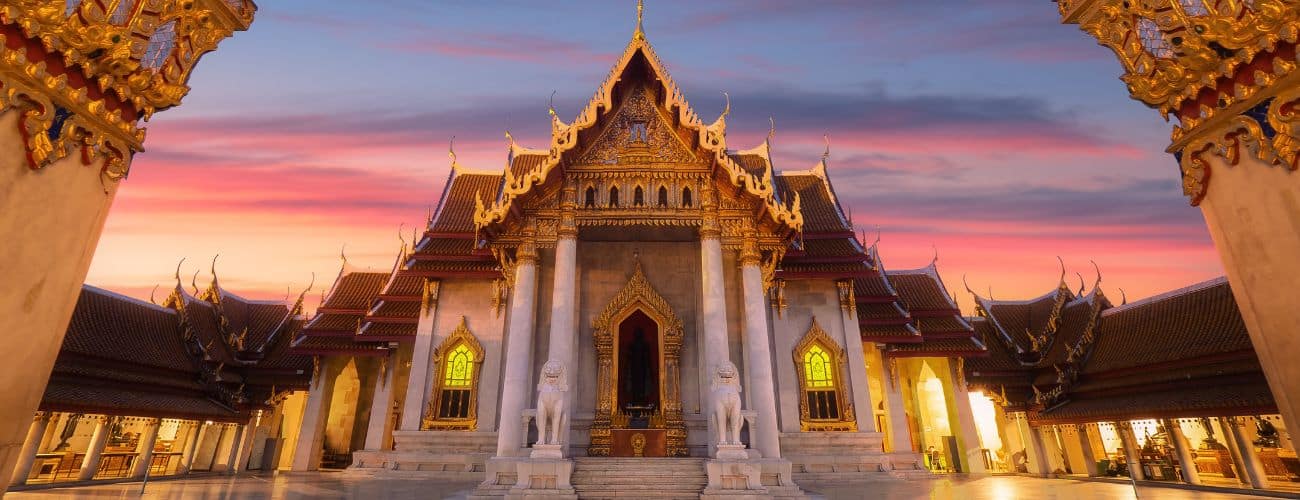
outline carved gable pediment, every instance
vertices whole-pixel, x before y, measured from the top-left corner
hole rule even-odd
[[[630,92],[607,125],[581,155],[578,163],[584,165],[602,165],[664,163],[698,163],[698,158],[676,133],[662,111],[656,106],[648,88],[639,85]]]

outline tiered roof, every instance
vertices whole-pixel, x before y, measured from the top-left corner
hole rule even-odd
[[[1270,413],[1276,409],[1227,281],[1219,278],[1126,305],[1112,307],[1097,283],[1089,293],[1075,295],[1062,283],[1056,291],[1028,302],[999,302],[976,296],[981,316],[972,322],[990,347],[990,356],[966,361],[968,382],[1003,397],[1011,407],[1029,410],[1032,418],[1048,422],[1081,422],[1121,419]],[[1029,330],[1013,336],[1013,329]]]
[[[231,421],[247,421],[249,411],[268,407],[283,391],[307,387],[311,374],[311,359],[286,352],[288,343],[301,324],[300,305],[247,300],[219,288],[215,282],[203,296],[211,296],[212,302],[194,297],[178,286],[164,307],[87,285],[83,287],[40,406],[42,410]]]

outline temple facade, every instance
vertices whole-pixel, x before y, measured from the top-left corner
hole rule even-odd
[[[675,457],[700,484],[680,483],[699,491],[736,490],[798,496],[798,477],[891,478],[926,473],[927,466],[971,473],[986,470],[961,372],[961,357],[986,354],[933,267],[902,271],[886,270],[873,244],[859,239],[840,205],[829,177],[828,153],[809,169],[779,173],[770,159],[771,138],[749,149],[732,149],[727,142],[727,114],[706,123],[692,110],[639,28],[595,96],[571,123],[551,111],[552,141],[546,149],[531,149],[510,140],[505,170],[475,170],[453,161],[449,180],[424,232],[401,250],[390,272],[363,272],[344,265],[316,316],[305,325],[292,350],[319,358],[320,369],[311,384],[293,469],[351,466],[352,470],[456,475],[485,481],[479,493],[488,497],[534,490],[563,495],[595,487],[588,479],[629,457]],[[648,479],[645,488],[674,488]]]

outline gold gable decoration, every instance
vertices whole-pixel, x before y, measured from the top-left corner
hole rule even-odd
[[[670,125],[649,96],[649,89],[643,86],[635,88],[624,101],[606,127],[578,159],[578,165],[615,165],[662,163],[693,163],[699,160],[672,130]]]
[[[681,322],[665,299],[656,291],[646,278],[638,261],[630,279],[593,322],[593,337],[598,359],[598,382],[595,418],[591,426],[588,452],[589,456],[610,456],[613,444],[611,430],[616,422],[626,424],[616,407],[617,389],[615,382],[614,352],[617,330],[622,321],[636,311],[643,312],[659,325],[662,363],[660,374],[660,400],[662,404],[658,414],[651,419],[667,431],[666,442],[668,457],[687,457],[686,428],[681,412],[680,383],[680,358],[684,332]]]

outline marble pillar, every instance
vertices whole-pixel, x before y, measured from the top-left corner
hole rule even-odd
[[[257,424],[259,420],[259,416],[253,415],[248,422],[239,426],[239,430],[234,441],[232,441],[232,458],[229,462],[231,467],[230,474],[246,471],[248,463],[252,450],[257,440]]]
[[[437,280],[425,280],[421,312],[412,349],[411,365],[408,376],[404,402],[398,427],[402,431],[421,431],[423,413],[429,401],[430,381],[435,345],[434,333],[438,310],[438,298],[441,282]],[[368,437],[366,449],[372,449]],[[399,358],[395,356],[389,360],[395,363]]]
[[[562,215],[555,252],[554,273],[552,293],[547,361],[558,361],[564,365],[564,383],[570,389],[565,395],[567,409],[558,438],[562,455],[567,455],[571,431],[569,416],[575,407],[574,400],[577,385],[573,379],[578,369],[574,360],[576,352],[577,274],[576,268],[577,256],[577,230],[570,212]],[[572,187],[566,187],[563,199],[564,205],[569,205],[573,195]]]
[[[949,359],[947,362],[952,390],[950,397],[957,428],[953,429],[957,435],[959,445],[962,450],[963,472],[975,474],[983,474],[987,472],[982,447],[976,426],[970,399],[970,394],[964,378],[963,369],[960,362],[961,358]]]
[[[1017,430],[1025,443],[1026,467],[1029,473],[1042,477],[1048,477],[1052,472],[1047,456],[1047,450],[1042,438],[1040,428],[1029,426],[1025,412],[1015,412]]]
[[[187,474],[190,470],[199,444],[200,444],[209,425],[205,422],[196,422],[191,425],[185,446],[182,452],[181,463],[178,469],[178,474]]]
[[[719,364],[730,361],[729,355],[725,289],[725,279],[723,268],[720,232],[715,226],[714,230],[701,229],[701,258],[703,330],[708,379],[712,379],[712,375]]]
[[[11,479],[11,485],[23,485],[29,476],[37,454],[51,418],[51,412],[37,411],[29,429]]]
[[[1099,459],[1093,446],[1090,436],[1091,431],[1088,424],[1077,424],[1075,429],[1082,458],[1083,459],[1082,470],[1076,470],[1075,473],[1085,473],[1091,477],[1096,477],[1101,475],[1098,466]]]
[[[1168,433],[1169,439],[1174,447],[1178,457],[1183,480],[1187,484],[1197,485],[1201,484],[1199,472],[1196,468],[1191,445],[1188,441],[1177,419],[1165,419],[1163,422],[1164,426]]]
[[[382,450],[387,436],[391,410],[394,403],[395,379],[399,368],[397,365],[399,358],[396,350],[390,350],[377,366],[378,374],[375,378],[376,382],[368,421],[364,446],[364,450]],[[416,407],[423,407],[419,403]]]
[[[1241,424],[1243,417],[1221,417],[1220,421],[1229,435],[1229,439],[1235,443],[1241,459],[1238,463],[1238,469],[1246,483],[1257,490],[1267,488],[1267,479],[1261,462],[1253,444]]]
[[[107,443],[109,436],[110,430],[108,426],[108,417],[100,415],[92,417],[95,422],[95,426],[83,460],[80,469],[78,479],[84,481],[92,479],[98,471],[101,457]]]
[[[348,362],[348,358],[326,358],[320,360],[308,391],[307,402],[304,409],[298,439],[296,443],[291,467],[291,471],[304,471],[317,470],[323,450],[324,432],[336,380],[344,365]]]
[[[509,313],[509,326],[505,348],[504,374],[501,386],[501,398],[496,457],[512,457],[518,455],[522,428],[515,424],[526,408],[535,390],[531,383],[532,352],[535,318],[535,305],[537,281],[537,251],[531,239],[519,245],[516,254],[515,273]]]
[[[144,431],[137,444],[137,454],[131,475],[134,478],[141,478],[145,476],[152,462],[155,444],[161,422],[155,418],[149,420],[145,425]]]
[[[778,417],[775,396],[776,392],[772,362],[766,303],[764,296],[759,254],[755,242],[747,237],[741,255],[741,268],[744,305],[744,327],[745,343],[749,364],[746,368],[750,385],[748,390],[753,408],[757,413],[756,429],[751,429],[751,447],[758,450],[766,459],[780,457]]]
[[[913,449],[910,430],[907,419],[905,398],[902,393],[903,387],[903,381],[898,373],[898,359],[885,360],[878,349],[872,349],[872,362],[879,365],[882,375],[884,399],[890,446],[890,453],[913,453],[917,451]]]
[[[1129,422],[1113,422],[1121,439],[1131,477],[1135,480],[1144,480],[1145,476],[1140,465],[1140,455],[1139,448],[1135,434],[1132,427]]]
[[[836,282],[840,297],[845,350],[846,349],[849,380],[852,390],[851,395],[855,410],[858,432],[871,433],[877,432],[870,392],[869,380],[866,369],[866,362],[856,310],[856,300],[851,279]]]

